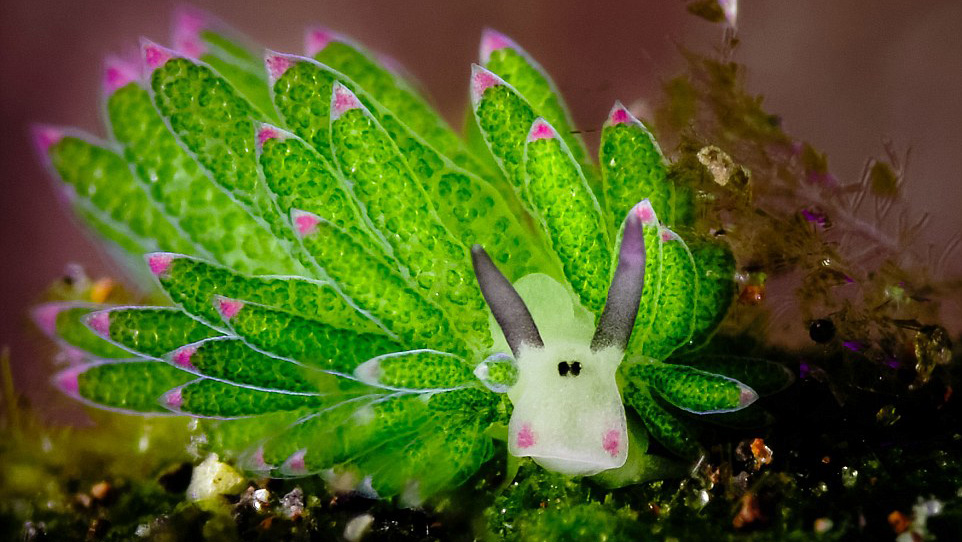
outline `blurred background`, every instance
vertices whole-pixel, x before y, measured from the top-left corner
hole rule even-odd
[[[890,139],[901,152],[911,148],[906,195],[911,210],[933,214],[922,241],[938,248],[962,228],[962,3],[957,0],[848,0],[742,0],[739,11],[737,61],[748,66],[748,90],[765,96],[766,109],[782,117],[786,131],[828,153],[832,172],[843,181],[856,181],[868,156],[883,156],[883,141]],[[687,14],[684,0],[563,1],[471,0],[454,2],[414,0],[339,0],[289,1],[214,0],[196,2],[274,50],[300,53],[303,27],[315,22],[354,36],[370,48],[395,56],[420,80],[442,112],[459,127],[467,101],[467,79],[482,28],[488,25],[512,36],[548,69],[564,94],[581,130],[598,130],[613,101],[658,100],[660,83],[684,69],[678,46],[704,52],[721,44],[722,28]],[[133,50],[140,35],[168,44],[170,15],[177,2],[159,0],[5,1],[0,2],[0,119],[3,127],[0,154],[0,346],[9,345],[17,387],[48,414],[58,418],[77,407],[46,384],[52,371],[52,347],[29,323],[27,309],[71,261],[82,264],[93,277],[118,272],[76,226],[60,204],[30,145],[28,129],[35,122],[74,126],[104,136],[100,107],[101,60],[106,54]],[[954,277],[962,274],[962,259],[957,252],[943,272]],[[587,134],[593,146],[598,135]]]

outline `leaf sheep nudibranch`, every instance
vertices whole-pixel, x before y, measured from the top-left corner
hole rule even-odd
[[[488,29],[482,37],[480,63],[470,73],[472,143],[459,139],[406,76],[344,36],[316,27],[306,32],[307,57],[266,51],[204,13],[188,9],[178,15],[172,50],[144,39],[139,63],[112,57],[107,61],[104,90],[109,142],[69,129],[38,127],[35,136],[38,150],[73,210],[140,279],[164,292],[170,304],[153,308],[56,301],[34,311],[38,325],[77,361],[53,378],[56,386],[87,403],[120,412],[198,417],[213,450],[251,472],[278,477],[322,474],[352,481],[361,491],[414,504],[462,483],[494,455],[493,435],[508,434],[507,451],[574,477],[623,471],[620,484],[659,475],[644,470],[648,434],[685,460],[701,453],[691,425],[679,412],[707,415],[745,409],[763,392],[775,391],[787,381],[785,371],[765,361],[697,356],[696,350],[712,336],[732,300],[734,261],[726,245],[691,231],[691,191],[668,178],[666,161],[649,130],[617,102],[604,125],[598,166],[592,163],[552,79],[514,40]]]

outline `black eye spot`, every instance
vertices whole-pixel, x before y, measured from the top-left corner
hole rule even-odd
[[[558,369],[559,375],[563,377],[568,375],[569,369],[569,364],[565,361],[563,361],[558,364]]]
[[[581,366],[580,362],[574,362],[571,366],[570,371],[571,369],[571,373],[573,376],[577,376],[580,374],[581,370]]]

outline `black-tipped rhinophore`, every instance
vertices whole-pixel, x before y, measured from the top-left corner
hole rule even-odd
[[[503,275],[480,245],[474,245],[471,251],[474,270],[482,294],[504,334],[509,346],[516,358],[523,344],[539,348],[545,345],[526,305],[509,281]]]
[[[637,315],[644,284],[645,265],[646,261],[644,236],[640,219],[631,211],[627,219],[619,253],[618,263],[609,289],[605,306],[591,343],[591,350],[596,351],[613,346],[626,350]]]

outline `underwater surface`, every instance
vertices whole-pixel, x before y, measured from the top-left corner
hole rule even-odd
[[[465,87],[470,100],[463,133],[454,132],[423,95],[423,87],[394,61],[331,29],[309,26],[300,55],[273,52],[200,9],[176,9],[170,48],[144,39],[135,53],[110,57],[103,68],[105,140],[72,128],[37,124],[31,137],[64,202],[137,286],[124,286],[120,275],[91,277],[76,265],[51,285],[30,313],[51,346],[51,383],[86,406],[92,427],[52,425],[13,384],[9,351],[4,351],[0,530],[25,540],[159,540],[582,540],[853,539],[954,540],[962,530],[962,442],[956,386],[961,342],[951,308],[959,305],[962,279],[944,273],[958,259],[959,235],[941,247],[920,243],[928,219],[904,205],[907,153],[889,144],[854,181],[835,177],[825,152],[784,132],[781,121],[745,88],[745,67],[738,63],[737,3],[689,2],[689,15],[716,24],[723,41],[705,53],[679,46],[684,73],[663,81],[658,100],[613,105],[597,129],[580,130],[550,75],[516,40],[486,29]],[[806,337],[785,337],[785,321],[804,321]]]

